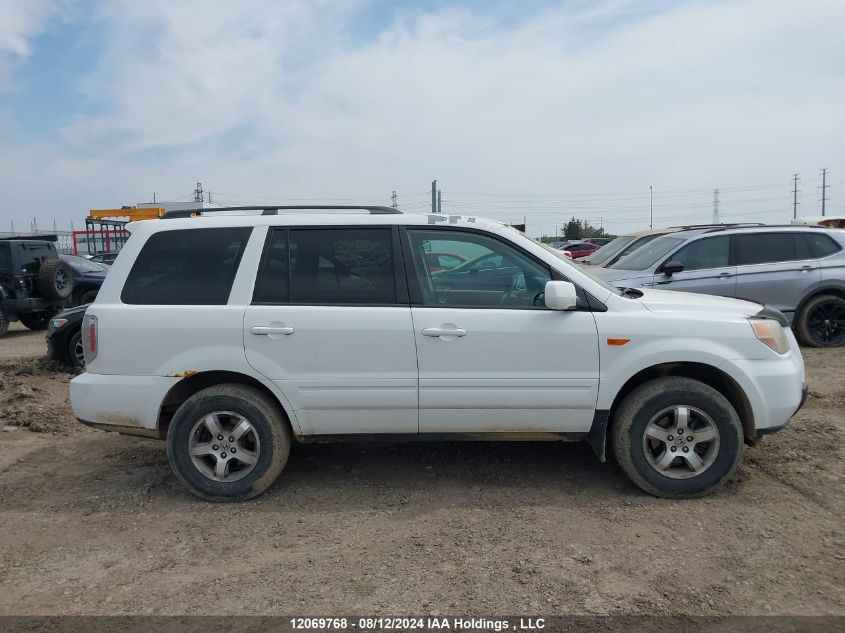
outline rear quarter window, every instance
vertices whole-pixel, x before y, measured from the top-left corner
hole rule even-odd
[[[133,265],[122,290],[121,299],[125,304],[148,305],[226,305],[244,249],[252,229],[248,227],[234,227],[161,231],[150,236]]]
[[[818,232],[808,232],[801,235],[809,246],[814,257],[821,258],[831,255],[841,250],[840,246],[829,236]]]

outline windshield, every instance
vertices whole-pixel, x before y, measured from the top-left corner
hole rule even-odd
[[[645,245],[636,249],[633,253],[623,257],[608,267],[613,269],[634,270],[644,270],[655,264],[658,260],[673,250],[679,245],[685,241],[681,238],[677,238],[665,236],[656,239]]]
[[[596,265],[602,263],[620,251],[633,240],[635,239],[635,236],[627,236],[621,236],[616,238],[592,254],[587,258],[590,264]]]
[[[107,271],[108,268],[95,262],[92,262],[81,257],[62,254],[64,255],[60,255],[61,259],[69,263],[74,270],[81,273],[94,273]]]

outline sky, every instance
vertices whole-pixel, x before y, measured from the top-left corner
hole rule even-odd
[[[215,202],[230,204],[390,204],[393,190],[403,212],[430,211],[431,180],[437,179],[445,212],[527,222],[529,235],[552,234],[571,216],[581,217],[614,233],[648,228],[652,203],[654,227],[712,221],[714,188],[718,188],[721,221],[788,222],[793,216],[793,174],[799,173],[798,216],[821,215],[821,168],[828,168],[827,213],[845,215],[845,3],[840,0],[659,1],[655,0],[416,0],[0,0],[0,232],[38,227],[80,228],[88,210],[158,200],[189,200],[198,181]]]

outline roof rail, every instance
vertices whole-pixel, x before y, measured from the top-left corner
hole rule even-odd
[[[262,211],[261,215],[278,215],[279,211],[288,210],[317,211],[325,211],[348,210],[366,211],[373,215],[388,214],[401,214],[402,212],[395,208],[384,206],[312,205],[270,206],[262,205],[260,206],[241,206],[183,209],[165,211],[161,217],[163,219],[169,219],[193,217],[212,213],[234,211]]]
[[[702,224],[690,225],[670,226],[669,228],[684,230],[716,228],[729,228],[759,226],[766,226],[766,223],[757,223],[749,222],[747,223],[720,223]]]

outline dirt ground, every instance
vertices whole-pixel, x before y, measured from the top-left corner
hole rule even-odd
[[[655,499],[636,490],[612,463],[599,464],[586,445],[526,444],[313,445],[298,447],[279,483],[261,498],[245,504],[216,505],[200,501],[183,491],[169,471],[163,443],[88,430],[75,422],[66,401],[70,372],[36,357],[44,352],[43,334],[14,330],[0,341],[0,614],[503,614],[845,614],[845,410],[845,350],[805,350],[811,394],[807,404],[787,430],[746,451],[742,467],[726,488],[707,499],[677,502]]]

